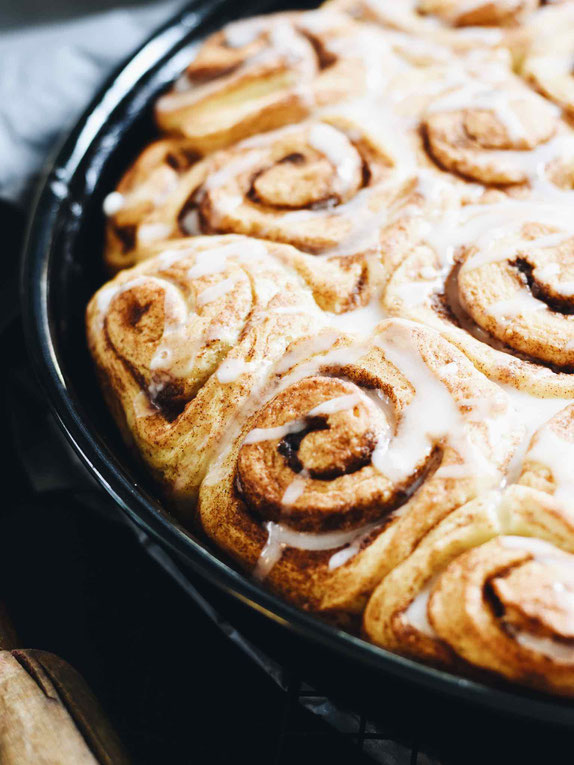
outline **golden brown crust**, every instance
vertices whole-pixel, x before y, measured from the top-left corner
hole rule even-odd
[[[354,631],[363,617],[365,635],[376,644],[465,673],[499,675],[539,689],[573,696],[571,587],[574,439],[574,132],[571,122],[571,2],[545,9],[535,0],[332,0],[327,11],[280,14],[239,22],[208,38],[177,83],[156,104],[156,121],[165,135],[145,149],[104,203],[107,225],[105,261],[112,271],[124,270],[92,299],[87,312],[88,340],[105,397],[126,441],[142,456],[177,515],[215,543],[231,559],[286,599]]]
[[[569,668],[574,657],[569,648],[571,615],[568,599],[555,594],[569,588],[574,550],[574,538],[571,511],[541,492],[522,486],[513,486],[504,492],[485,495],[454,512],[430,533],[411,556],[388,576],[372,595],[365,612],[364,625],[368,637],[376,643],[404,654],[469,673],[472,666],[498,673],[523,684],[574,696],[574,675]]]
[[[163,130],[185,136],[200,153],[205,154],[227,146],[251,135],[301,120],[317,108],[337,101],[360,90],[367,74],[359,52],[361,28],[352,24],[346,17],[335,13],[322,15],[320,26],[307,23],[308,16],[300,13],[287,13],[239,21],[208,38],[173,89],[156,103],[156,117],[159,127]],[[346,42],[348,54],[339,53]]]
[[[466,401],[496,395],[496,389],[436,333],[415,324],[383,321],[373,342],[358,344],[342,337],[326,351],[308,355],[309,340],[289,352],[295,362],[264,393],[253,414],[240,428],[202,484],[199,513],[204,531],[246,568],[264,568],[270,586],[307,607],[335,613],[352,613],[361,609],[366,595],[388,570],[409,554],[422,536],[445,515],[494,482],[508,460],[522,430],[513,422],[507,400],[502,396],[485,422],[477,422]],[[312,537],[293,537],[294,542],[272,566],[264,549],[267,530],[277,533],[304,532]],[[433,422],[416,421],[426,385],[436,386]],[[327,550],[297,549],[297,544],[313,545],[313,532],[339,532],[332,542],[326,537]],[[347,548],[353,556],[336,568],[328,564],[336,553]],[[449,363],[465,368],[464,380],[449,377]],[[488,426],[501,432],[496,446],[488,440]]]
[[[281,356],[290,342],[316,324],[318,310],[310,294],[293,271],[283,266],[275,254],[282,247],[236,237],[212,237],[177,241],[169,251],[121,273],[94,296],[87,309],[88,342],[108,400],[122,428],[130,434],[142,456],[171,496],[181,501],[194,497],[216,444],[250,392],[250,387],[265,374],[273,357]]]

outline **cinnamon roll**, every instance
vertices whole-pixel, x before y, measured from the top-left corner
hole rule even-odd
[[[384,305],[390,313],[433,325],[469,356],[481,371],[496,380],[540,396],[571,397],[574,393],[573,363],[574,329],[571,282],[574,277],[574,234],[567,219],[566,207],[509,201],[495,205],[479,205],[453,217],[425,232],[421,224],[406,257],[390,278],[384,294]]]
[[[324,120],[307,122],[249,139],[226,151],[217,153],[186,175],[175,191],[153,215],[143,220],[140,227],[164,226],[164,238],[213,233],[238,233],[291,244],[308,253],[336,253],[341,250],[354,254],[374,243],[378,228],[384,223],[387,209],[402,192],[406,180],[402,169],[397,171],[395,156],[373,136],[345,117],[332,115]]]
[[[541,154],[548,152],[549,143],[560,128],[558,114],[552,105],[525,87],[503,70],[501,79],[497,76],[481,80],[463,81],[433,102],[422,122],[422,126],[430,155],[442,167],[472,180],[491,185],[506,185],[526,184],[542,160]]]
[[[166,232],[161,221],[145,231],[138,231],[140,225],[178,187],[178,181],[182,174],[190,168],[198,158],[186,139],[164,138],[151,143],[140,155],[135,162],[122,177],[115,191],[107,195],[104,201],[103,210],[107,218],[105,256],[106,264],[110,270],[114,272],[134,264],[133,253],[138,236],[145,240],[146,236],[150,238],[162,239],[166,237]]]
[[[574,681],[571,589],[574,585],[574,525],[572,512],[552,500],[547,494],[519,485],[508,488],[502,495],[496,492],[482,496],[451,514],[424,539],[407,561],[396,568],[373,593],[365,611],[364,628],[371,640],[393,650],[465,672],[486,670],[523,684],[567,695],[574,696]]]
[[[281,356],[291,341],[310,332],[322,320],[314,300],[295,273],[284,267],[275,255],[282,246],[232,236],[179,240],[154,258],[121,273],[95,294],[87,309],[88,341],[108,404],[128,442],[133,443],[168,495],[182,503],[195,496],[219,437],[223,435],[254,388],[262,383],[274,359]]]
[[[574,588],[574,485],[569,470],[574,458],[574,131],[571,124],[571,2],[544,9],[537,0],[331,0],[328,10],[279,14],[237,22],[207,39],[179,80],[155,105],[161,136],[142,152],[105,201],[107,267],[120,273],[97,292],[87,308],[88,341],[106,400],[126,440],[155,476],[169,508],[237,565],[295,604],[365,637],[392,650],[480,678],[500,677],[554,693],[574,695],[574,657],[570,590]]]
[[[523,77],[543,95],[562,108],[570,119],[574,119],[574,77],[572,69],[572,59],[574,55],[574,2],[563,2],[543,9],[537,14],[525,31],[526,43],[519,66],[519,70]]]
[[[359,342],[327,332],[312,340],[300,340],[277,365],[269,385],[255,396],[207,474],[200,491],[199,516],[202,528],[225,552],[276,590],[302,606],[341,618],[360,611],[367,595],[389,570],[412,552],[420,538],[440,520],[481,491],[498,484],[522,432],[504,393],[477,372],[462,354],[433,331],[409,322],[389,320],[379,325],[373,339]],[[484,411],[474,409],[482,399],[490,402]]]
[[[295,13],[277,14],[235,22],[206,40],[173,89],[157,101],[156,120],[161,130],[184,135],[200,153],[205,154],[229,145],[250,135],[301,120],[318,108],[352,95],[357,96],[365,86],[368,74],[364,48],[369,46],[368,30],[349,21],[347,16],[323,11],[320,15]]]

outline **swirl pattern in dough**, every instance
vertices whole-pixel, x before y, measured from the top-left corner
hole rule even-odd
[[[88,306],[88,340],[108,403],[121,428],[170,495],[181,504],[194,498],[217,443],[249,395],[251,386],[261,384],[274,358],[281,356],[291,341],[311,330],[320,320],[315,302],[296,274],[274,256],[281,246],[237,237],[211,237],[175,241],[172,248],[130,270],[123,271],[97,293]]]
[[[156,105],[156,120],[162,130],[186,137],[198,152],[205,154],[229,145],[250,135],[301,120],[318,108],[342,99],[364,87],[367,76],[364,47],[368,42],[364,29],[353,25],[346,16],[335,13],[310,14],[286,13],[235,22],[207,39],[171,91],[159,99]]]
[[[255,411],[244,423],[239,422],[221,457],[206,476],[200,496],[199,516],[204,531],[244,566],[255,569],[273,587],[311,609],[356,613],[364,604],[365,597],[382,575],[412,551],[421,537],[444,516],[484,489],[498,483],[523,432],[505,395],[474,370],[462,354],[433,331],[412,323],[392,320],[380,324],[372,341],[358,342],[346,337],[319,336],[318,342],[303,340],[293,346],[279,366],[280,374],[254,404]],[[487,411],[473,408],[484,398],[490,401]]]
[[[170,509],[241,568],[293,603],[391,650],[481,679],[498,677],[551,693],[574,696],[573,570],[574,318],[574,142],[571,89],[571,0],[549,7],[535,0],[331,0],[326,10],[279,14],[238,22],[207,39],[176,83],[157,101],[155,113],[161,136],[143,151],[105,200],[107,267],[118,275],[96,293],[87,310],[88,341],[106,400],[123,434],[154,475]]]
[[[374,642],[410,656],[423,658],[436,664],[476,674],[477,670],[485,670],[533,687],[566,695],[574,694],[571,591],[574,556],[574,529],[571,513],[543,492],[517,485],[503,492],[485,495],[454,512],[427,536],[410,558],[394,570],[375,591],[368,604],[364,620],[366,633]]]

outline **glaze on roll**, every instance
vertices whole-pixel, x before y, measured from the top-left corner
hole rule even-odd
[[[250,135],[301,120],[318,108],[342,99],[361,90],[367,75],[361,48],[365,34],[360,26],[354,26],[347,17],[334,13],[313,14],[287,13],[239,21],[208,38],[170,92],[160,98],[156,105],[156,119],[161,130],[185,136],[200,153],[205,154],[229,145]]]
[[[474,673],[478,670],[494,672],[520,683],[570,696],[574,694],[571,591],[574,559],[574,528],[571,514],[545,494],[522,486],[512,486],[504,494],[492,493],[472,502],[453,513],[428,535],[409,559],[394,570],[375,591],[366,608],[364,622],[366,633],[376,643],[409,656],[419,657],[440,665]]]
[[[236,566],[287,600],[384,648],[484,681],[509,681],[550,693],[574,696],[573,576],[574,532],[574,144],[572,77],[572,0],[549,4],[533,0],[332,0],[320,11],[275,14],[233,23],[198,45],[186,68],[154,106],[159,137],[143,149],[102,203],[106,234],[104,264],[117,276],[97,292],[87,308],[88,343],[104,395],[125,440],[153,474],[169,511]]]
[[[476,370],[463,355],[433,331],[416,324],[392,320],[381,323],[369,342],[326,334],[294,344],[278,366],[272,383],[252,402],[253,413],[244,425],[238,422],[219,459],[208,472],[200,494],[199,518],[206,533],[244,566],[264,575],[269,585],[306,607],[339,614],[359,612],[368,593],[383,575],[412,551],[421,537],[444,516],[485,489],[499,483],[524,432],[506,396]],[[489,400],[488,412],[477,402]]]

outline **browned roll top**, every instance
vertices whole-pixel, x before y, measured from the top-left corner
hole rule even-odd
[[[333,13],[324,15],[320,25],[309,24],[305,14],[287,13],[237,22],[207,39],[172,90],[157,101],[156,118],[161,129],[185,135],[199,151],[204,154],[223,147],[250,135],[301,120],[318,107],[331,103],[360,90],[366,74],[355,37],[361,30],[344,16]]]
[[[392,180],[393,162],[381,146],[374,143],[353,124],[341,119],[334,123],[314,121],[295,127],[286,128],[246,142],[213,158],[213,174],[193,191],[177,213],[178,226],[183,233],[240,233],[288,243],[310,253],[321,253],[345,244],[352,234],[354,218],[372,212],[371,218],[402,190],[387,183]],[[364,196],[363,209],[355,209],[350,203]]]
[[[312,376],[297,383],[275,397],[254,422],[256,428],[281,427],[286,423],[295,424],[293,431],[277,439],[244,444],[239,454],[237,471],[240,490],[245,499],[261,517],[277,521],[286,516],[292,527],[307,531],[325,531],[335,527],[342,529],[363,524],[380,517],[384,505],[390,507],[398,498],[397,492],[389,489],[388,481],[372,467],[371,458],[380,433],[388,430],[389,426],[383,414],[367,396],[359,394],[356,386],[349,382],[330,377]],[[288,491],[296,476],[304,476],[305,485],[294,501],[290,503]],[[335,398],[349,407],[330,412],[328,402]]]
[[[475,93],[448,93],[437,100],[423,121],[423,128],[430,155],[442,167],[472,180],[486,184],[511,185],[527,183],[533,171],[529,153],[548,142],[555,135],[559,120],[552,107],[508,75],[508,83],[500,82]]]
[[[237,22],[206,39],[179,79],[156,103],[155,118],[164,136],[145,149],[103,204],[107,222],[105,262],[113,272],[131,265],[100,290],[87,307],[88,340],[107,401],[127,441],[134,443],[181,518],[206,535],[231,560],[290,601],[357,632],[362,617],[365,636],[378,645],[475,676],[495,674],[535,688],[574,694],[572,481],[570,475],[574,386],[574,227],[570,215],[574,190],[571,67],[573,1],[543,9],[539,0],[387,0],[330,0],[330,10],[284,13]]]

